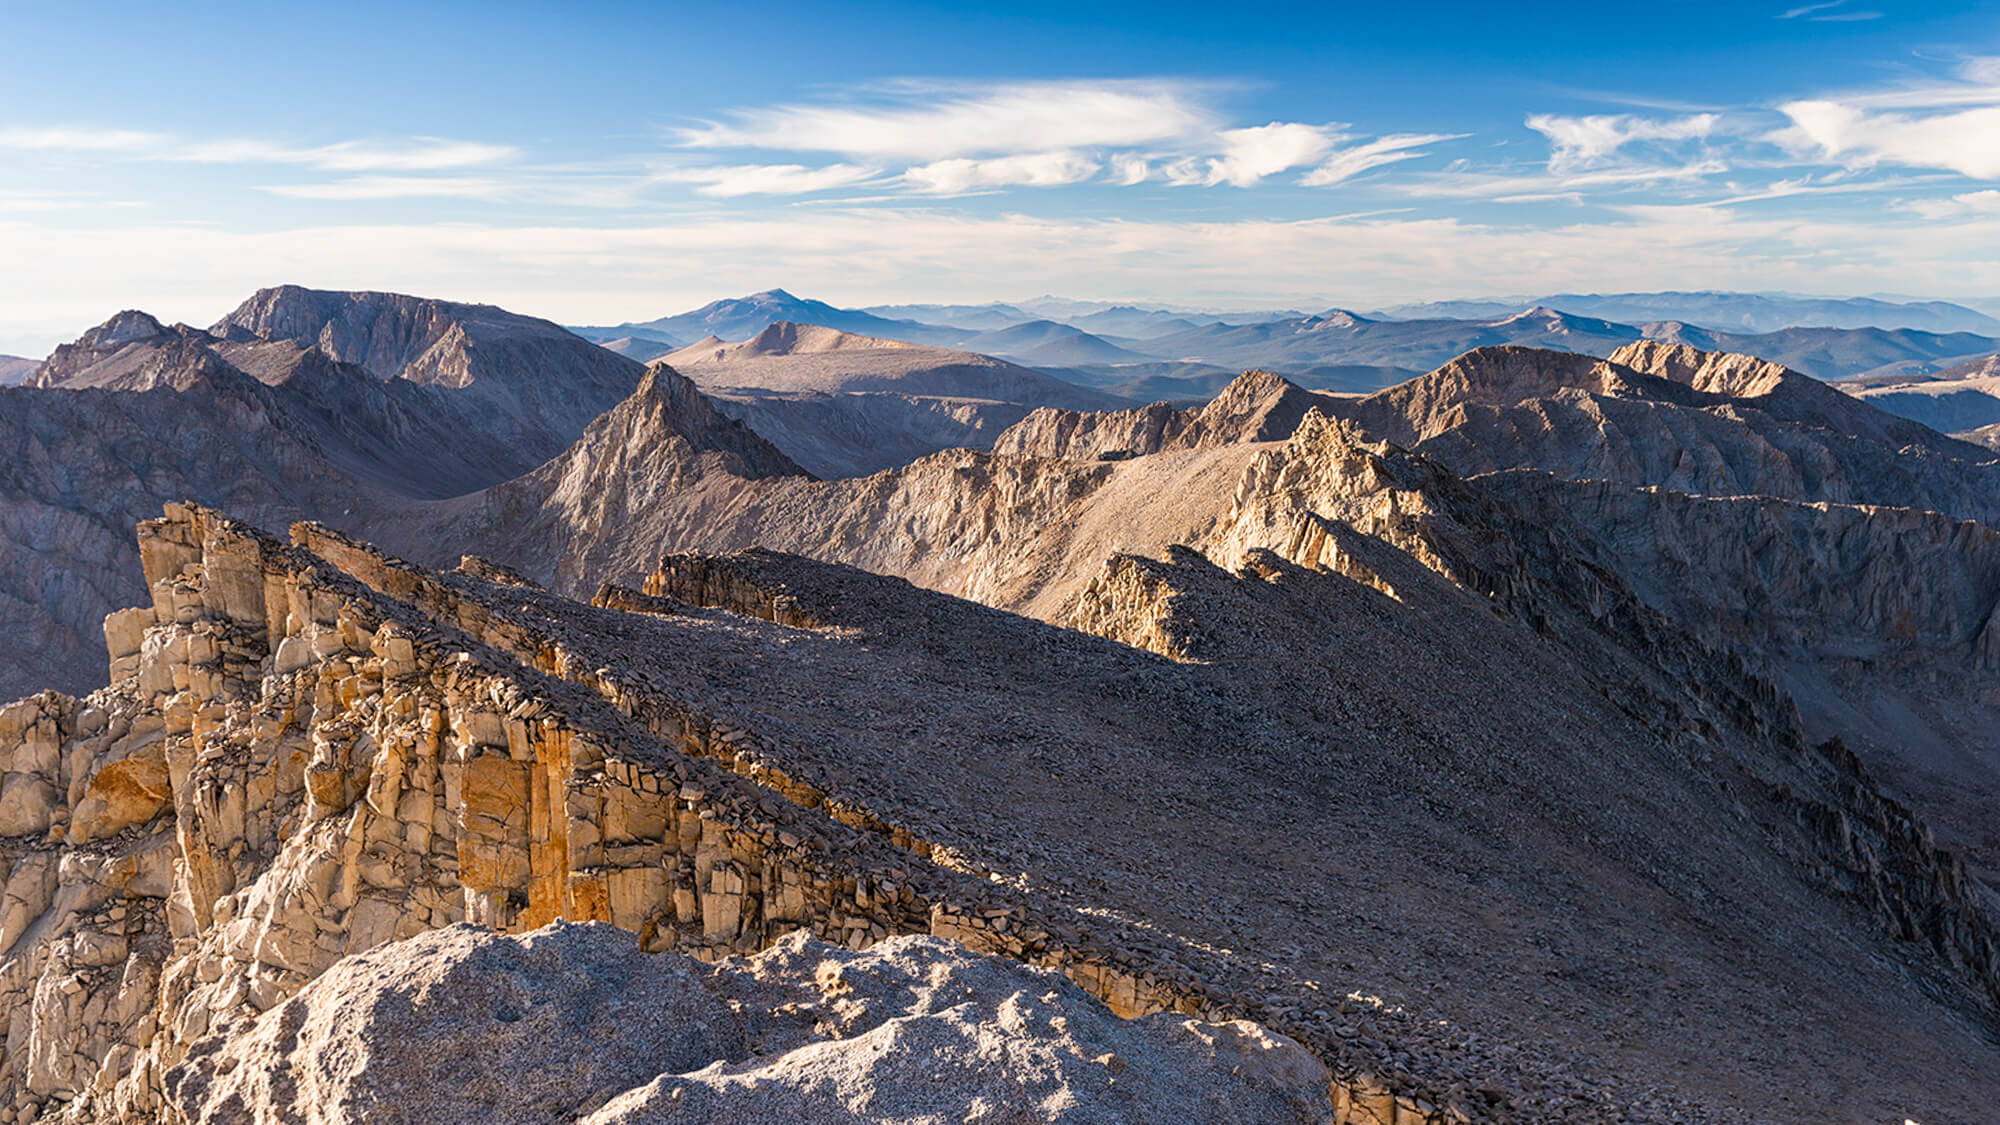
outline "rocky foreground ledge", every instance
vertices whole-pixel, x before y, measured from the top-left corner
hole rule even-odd
[[[489,1125],[815,1122],[1050,1122],[1321,1123],[1331,1118],[1327,1068],[1298,1044],[1247,1021],[1212,1023],[1166,1013],[1123,1020],[1059,973],[974,954],[948,939],[897,936],[855,953],[796,930],[761,954],[709,964],[680,954],[643,954],[627,932],[604,924],[559,923],[516,936],[460,924],[348,958],[237,1036],[206,1039],[168,1077],[168,1119],[216,1125],[309,1121],[326,1125],[480,1122]]]

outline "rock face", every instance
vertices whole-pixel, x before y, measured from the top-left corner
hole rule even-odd
[[[1080,387],[990,356],[851,334],[826,327],[777,322],[742,343],[730,344],[711,338],[666,356],[664,361],[695,381],[728,414],[745,422],[814,473],[825,478],[864,476],[952,447],[990,448],[1002,431],[1039,406],[1098,411],[1126,404],[1116,396]]]
[[[489,1121],[525,1125],[574,1120],[599,1125],[670,1120],[711,1123],[875,1121],[1156,1121],[1171,1117],[1205,1125],[1249,1121],[1311,1125],[1331,1119],[1328,1072],[1308,1051],[1245,1020],[1221,1025],[1163,1014],[1123,1021],[1060,974],[974,954],[941,938],[898,937],[855,953],[798,931],[756,956],[710,965],[677,955],[648,955],[613,926],[558,924],[512,938],[469,926],[454,926],[345,960],[237,1037],[205,1039],[168,1078],[171,1122],[290,1122],[301,1103],[314,1123]]]

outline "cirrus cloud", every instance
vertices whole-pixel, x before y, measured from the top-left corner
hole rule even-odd
[[[875,101],[833,105],[793,104],[737,110],[725,121],[675,131],[676,143],[685,148],[750,148],[804,152],[832,152],[855,157],[933,162],[956,158],[1159,143],[1214,130],[1217,121],[1186,84],[1161,81],[1080,80],[1012,83],[980,87],[903,82],[877,90]]]

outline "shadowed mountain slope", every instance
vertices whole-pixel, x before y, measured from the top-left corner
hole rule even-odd
[[[231,340],[290,341],[319,350],[332,359],[358,366],[383,380],[402,380],[443,391],[456,422],[478,428],[496,448],[513,448],[536,464],[558,453],[588,423],[630,393],[639,381],[640,364],[596,346],[552,323],[490,307],[384,293],[316,291],[286,286],[260,291],[211,330]]]

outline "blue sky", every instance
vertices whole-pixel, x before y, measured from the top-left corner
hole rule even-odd
[[[0,352],[37,354],[124,306],[206,324],[259,285],[290,282],[480,299],[574,323],[649,317],[773,285],[843,303],[1009,299],[1048,293],[1219,307],[1370,307],[1404,300],[1561,290],[1732,288],[2000,299],[2000,5],[1989,3],[1372,4],[1368,5],[816,4],[147,5],[0,3]]]

